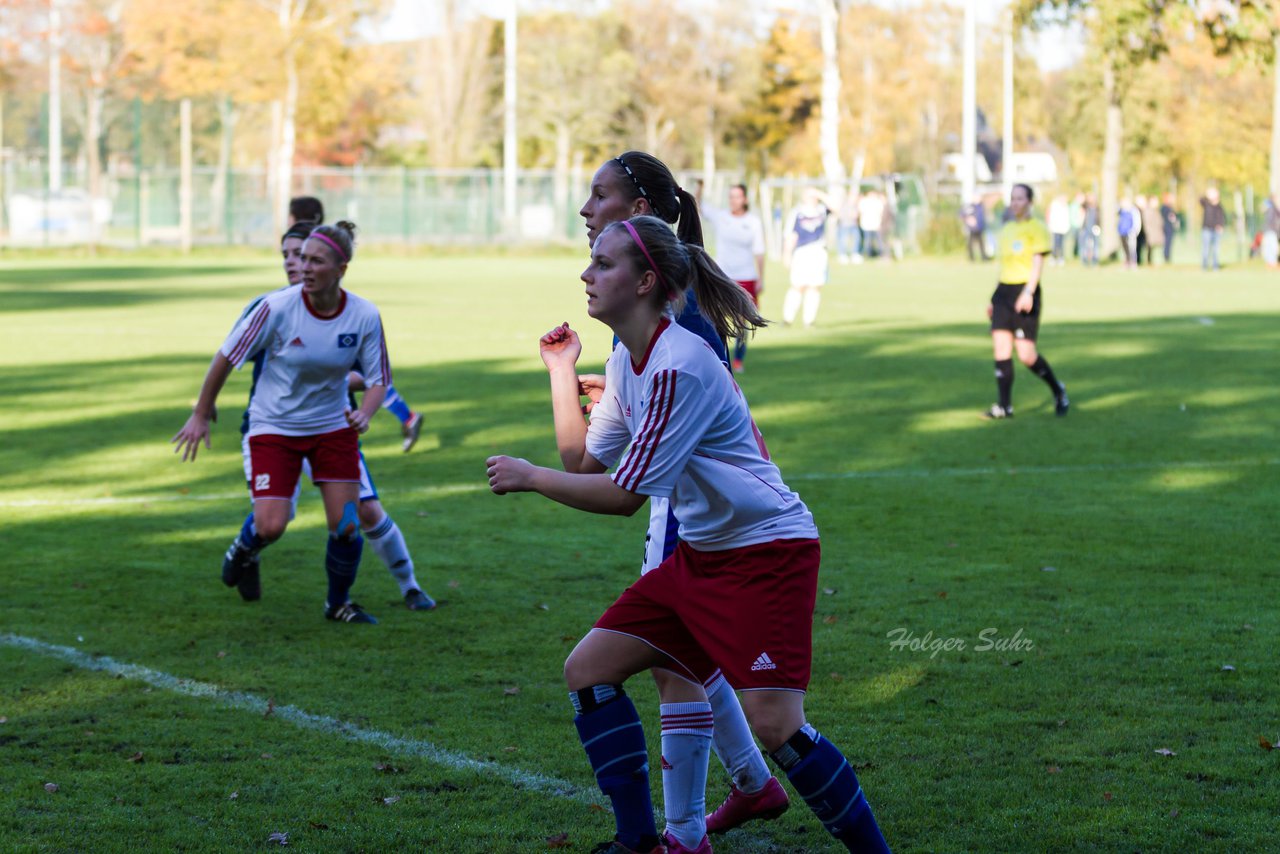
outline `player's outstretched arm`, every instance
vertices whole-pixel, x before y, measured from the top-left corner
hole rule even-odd
[[[216,400],[229,375],[232,368],[231,362],[219,351],[214,357],[203,382],[199,397],[191,415],[185,424],[171,440],[171,444],[176,444],[175,453],[181,451],[183,461],[196,459],[199,446],[202,440],[206,448],[211,448],[209,423],[216,418]]]
[[[574,474],[536,466],[525,460],[506,456],[495,456],[486,459],[487,473],[491,490],[498,495],[514,492],[536,492],[567,506],[597,514],[631,516],[647,501],[647,497],[622,489],[606,474]]]

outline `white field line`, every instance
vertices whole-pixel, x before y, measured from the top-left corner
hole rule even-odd
[[[785,479],[795,481],[906,479],[917,479],[1031,475],[1076,474],[1169,469],[1174,470],[1211,470],[1271,466],[1280,465],[1280,458],[1263,458],[1243,460],[1146,462],[1048,466],[993,466],[965,468],[868,470],[849,472],[821,472],[784,475]],[[92,498],[37,498],[0,500],[0,508],[16,508],[133,505],[137,504],[239,500],[248,503],[247,490],[201,494],[168,493],[155,495],[111,496]],[[487,486],[481,482],[379,490],[382,495],[418,495],[432,497],[487,491]]]
[[[75,648],[55,645],[24,636],[0,633],[0,644],[59,659],[86,670],[97,671],[141,682],[156,688],[190,697],[211,700],[222,706],[263,715],[271,708],[271,716],[299,727],[338,736],[347,740],[377,746],[393,754],[419,757],[451,770],[481,773],[527,789],[589,804],[602,802],[598,794],[582,790],[567,782],[488,761],[474,759],[420,740],[404,738],[385,732],[360,726],[332,717],[314,714],[290,705],[269,706],[268,700],[253,694],[226,690],[213,684],[178,677],[138,665],[120,662],[105,656],[90,655]]]
[[[291,705],[273,705],[267,700],[251,693],[228,691],[213,684],[178,677],[138,665],[121,662],[106,656],[92,655],[71,647],[60,646],[12,633],[0,634],[0,644],[65,661],[77,667],[142,682],[155,688],[194,698],[211,700],[221,706],[262,715],[271,710],[271,716],[299,727],[382,748],[391,754],[418,757],[451,770],[470,771],[495,777],[522,788],[590,805],[607,806],[602,796],[594,790],[583,790],[567,782],[488,761],[475,759],[420,740],[403,738],[383,731],[362,727],[340,719],[311,713]],[[777,850],[767,839],[749,836],[747,830],[732,831],[734,841],[745,854],[763,854]],[[661,826],[662,815],[655,809],[655,816]]]

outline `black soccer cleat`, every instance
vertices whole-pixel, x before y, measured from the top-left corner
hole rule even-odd
[[[419,589],[411,589],[404,596],[405,603],[409,610],[418,611],[426,611],[435,609],[437,605],[436,601]]]
[[[222,566],[222,582],[229,587],[236,587],[240,582],[250,562],[256,562],[256,556],[242,546],[238,537],[230,546],[225,554]]]
[[[1012,406],[1008,407],[1004,407],[996,403],[982,413],[981,417],[988,420],[1004,419],[1013,417],[1014,413]]]
[[[1060,417],[1068,415],[1070,405],[1065,386],[1060,386],[1058,392],[1054,394],[1055,410],[1055,414]]]
[[[255,554],[250,556],[248,561],[244,568],[237,586],[237,590],[245,601],[258,601],[261,597],[260,568],[260,555]]]
[[[363,611],[361,606],[353,602],[348,602],[335,608],[331,606],[326,606],[325,617],[327,620],[351,623],[377,624],[377,619]]]

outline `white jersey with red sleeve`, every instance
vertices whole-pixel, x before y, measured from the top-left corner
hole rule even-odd
[[[348,406],[348,373],[359,360],[368,386],[391,384],[391,371],[379,313],[373,303],[343,290],[338,312],[330,317],[317,316],[301,287],[269,293],[235,327],[220,351],[237,368],[260,351],[266,356],[249,409],[249,435],[312,436],[347,428],[346,413]]]
[[[642,495],[670,497],[681,539],[697,550],[714,551],[738,548],[779,539],[818,537],[813,517],[798,495],[783,483],[778,468],[770,461],[741,391],[727,370],[703,339],[664,318],[641,361],[635,362],[623,344],[616,347],[607,365],[604,396],[593,410],[586,440],[587,452],[613,471],[612,478],[620,487]]]

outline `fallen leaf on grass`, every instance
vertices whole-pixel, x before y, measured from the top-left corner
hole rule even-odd
[[[1226,664],[1221,667],[1221,671],[1234,671],[1237,669],[1232,665]]]
[[[225,650],[221,650],[216,653],[216,658],[221,659],[225,658],[227,654]]]
[[[270,834],[267,841],[271,843],[276,843],[282,846],[288,846],[288,833],[284,832],[275,832]]]
[[[1046,572],[1057,572],[1056,567],[1050,566],[1045,566],[1041,568],[1041,571]]]
[[[459,582],[456,580],[451,580],[447,582],[447,587],[451,589],[455,589],[459,586]]]
[[[393,805],[401,800],[401,796],[391,796],[382,799],[383,804],[388,805]]]
[[[823,618],[823,623],[829,625],[834,624],[838,622],[838,617],[834,615],[828,615]]]
[[[831,588],[823,588],[823,593],[828,596],[835,595],[837,589]]]
[[[947,591],[937,591],[937,598],[943,599],[947,599]]]
[[[312,828],[323,830],[327,830],[329,826],[327,824],[311,821],[307,822]]]
[[[509,696],[514,696],[520,694],[520,688],[517,686],[511,686],[504,689],[504,695]]]
[[[1060,767],[1056,766],[1048,766],[1046,770],[1048,774],[1056,774],[1061,773]]]
[[[403,770],[387,763],[378,763],[373,766],[374,770],[381,773],[392,774],[399,774]]]
[[[145,762],[143,753],[140,751],[136,752],[125,761],[132,763],[141,763]]]
[[[0,716],[0,724],[4,724],[8,722],[8,718],[4,716]]]
[[[1274,749],[1274,744],[1264,736],[1259,736],[1259,746],[1266,751],[1270,751]]]
[[[567,635],[562,635],[560,639],[563,642],[573,642],[579,639],[577,636]]]
[[[234,800],[238,799],[238,791],[233,791],[228,797],[229,800]]]
[[[1176,752],[1170,749],[1166,748],[1160,748],[1153,751],[1157,754],[1164,756],[1177,756]]]
[[[430,514],[425,511],[417,511],[416,516],[420,518],[425,518]]]
[[[546,611],[549,611],[549,605],[545,603],[539,603],[537,606],[538,609]]]
[[[1109,791],[1103,791],[1103,799],[1109,803],[1113,798],[1113,793]]]
[[[55,783],[50,782],[44,784],[44,788],[47,792],[51,793],[55,793],[59,790],[59,786]]]
[[[519,748],[515,746],[507,746],[503,748],[503,752],[516,752]]]
[[[265,760],[269,760],[273,758],[273,755],[270,753],[262,753],[259,757]]]
[[[1174,809],[1169,812],[1169,818],[1176,818],[1179,814],[1179,810]]]
[[[839,682],[843,681],[843,677],[840,673],[836,672],[830,672],[830,678],[834,681]]]
[[[272,715],[274,711],[274,702],[272,698],[268,698],[267,707],[264,713],[264,718]]]
[[[546,838],[547,847],[554,849],[566,848],[570,847],[569,837],[568,833],[562,833],[555,836]]]
[[[589,809],[599,812],[605,812],[605,807],[599,804],[590,804]]]

